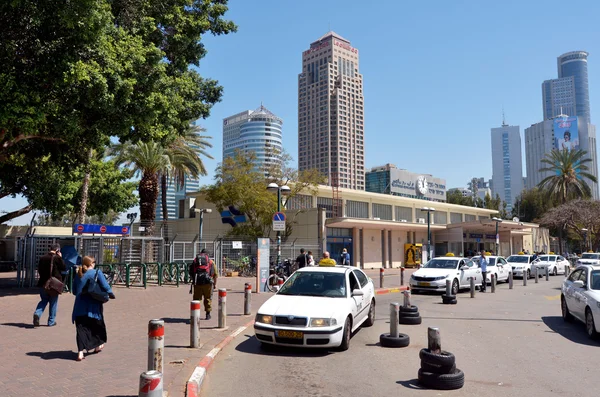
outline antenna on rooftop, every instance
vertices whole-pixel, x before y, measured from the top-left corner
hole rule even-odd
[[[505,113],[503,105],[502,107],[502,127],[507,126],[505,119]]]

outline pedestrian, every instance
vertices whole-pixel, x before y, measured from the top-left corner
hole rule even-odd
[[[330,258],[330,253],[327,251],[326,250],[323,254],[323,256],[319,263],[319,266],[336,266],[337,263],[336,262],[334,259]]]
[[[485,251],[481,251],[480,261],[480,265],[482,276],[482,286],[481,284],[480,292],[486,292],[486,286],[487,280],[486,282],[487,272],[487,268],[488,262],[485,255]]]
[[[49,309],[48,326],[56,326],[56,319],[58,299],[58,295],[49,294],[44,288],[46,283],[50,278],[54,277],[62,282],[63,278],[62,273],[66,268],[60,250],[60,245],[56,243],[50,245],[48,253],[44,255],[39,259],[38,266],[39,279],[37,285],[40,290],[40,300],[33,315],[33,325],[37,328],[40,324],[40,319],[47,305],[50,305]]]
[[[312,251],[308,251],[308,265],[311,266],[315,266],[315,263]]]
[[[350,254],[348,253],[346,248],[343,248],[340,259],[340,264],[344,266],[349,266],[351,265],[350,260]]]
[[[190,275],[193,288],[193,300],[203,300],[206,314],[206,320],[211,320],[212,298],[213,286],[216,290],[218,275],[214,267],[214,262],[209,257],[206,249],[202,249],[196,256],[190,267]]]
[[[73,283],[73,292],[76,296],[73,308],[72,317],[72,321],[76,326],[76,339],[78,350],[77,361],[81,361],[85,358],[84,351],[98,353],[103,349],[107,339],[107,334],[103,312],[103,305],[106,300],[111,299],[115,299],[115,295],[101,270],[95,269],[95,259],[89,256],[85,256],[77,270]],[[91,294],[95,291],[101,292],[105,295],[105,299],[101,299]],[[93,287],[96,283],[99,287],[99,291]]]
[[[300,250],[300,254],[296,259],[296,264],[298,269],[301,268],[302,268],[308,265],[308,254],[306,253],[304,248],[301,248]]]

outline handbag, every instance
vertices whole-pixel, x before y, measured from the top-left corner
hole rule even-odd
[[[55,256],[52,256],[50,267],[50,277],[44,285],[44,289],[47,294],[52,297],[58,296],[63,293],[64,287],[64,283],[60,280],[52,276],[53,272],[53,264]]]
[[[82,294],[86,294],[91,296],[95,300],[104,303],[108,302],[109,298],[108,292],[106,292],[98,282],[98,276],[99,272],[97,269],[94,279],[89,279],[85,286],[84,286],[82,290]]]

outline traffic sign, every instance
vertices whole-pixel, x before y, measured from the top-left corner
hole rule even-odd
[[[273,217],[273,221],[284,221],[285,223],[286,218],[285,214],[281,212],[276,212]]]
[[[129,232],[129,227],[122,227],[122,234],[128,234]]]
[[[477,238],[476,241],[477,242],[479,243],[481,240],[480,238]]]
[[[107,229],[106,226],[102,225],[100,228],[100,233],[106,233]]]
[[[82,233],[84,230],[84,226],[82,225],[77,225],[77,232]]]
[[[286,217],[284,213],[280,212],[276,212],[273,216],[273,225],[272,227],[273,231],[285,231],[285,223]]]

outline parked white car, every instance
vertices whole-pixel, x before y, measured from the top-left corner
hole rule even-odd
[[[538,268],[538,275],[545,275],[546,269],[547,267],[550,275],[565,274],[565,269],[570,267],[570,263],[567,259],[560,255],[541,255],[532,262],[532,273],[535,274],[535,268]]]
[[[452,292],[455,296],[461,288],[470,288],[470,277],[474,277],[476,286],[481,286],[482,282],[482,277],[481,270],[477,263],[466,258],[458,257],[439,257],[430,260],[418,270],[411,275],[410,282],[411,291],[445,291],[446,285],[446,280],[451,280],[452,284]]]
[[[577,260],[576,264],[579,265],[600,265],[600,253],[582,253],[581,258]]]
[[[508,264],[505,258],[501,256],[485,256],[488,261],[486,276],[486,282],[491,284],[491,275],[494,274],[497,282],[508,281],[509,275],[512,271],[512,267]],[[479,256],[471,258],[479,267]]]
[[[523,277],[524,273],[529,279],[531,276],[531,263],[533,260],[533,255],[511,255],[506,259],[507,263],[511,266],[512,270],[514,276],[519,277]]]
[[[316,266],[298,269],[285,282],[277,293],[266,301],[258,310],[255,320],[254,328],[256,338],[263,344],[305,347],[339,347],[341,351],[348,349],[352,333],[362,325],[370,326],[374,323],[375,313],[375,289],[372,280],[360,269],[344,266],[326,267]]]
[[[562,287],[561,302],[562,316],[565,321],[569,321],[575,318],[585,324],[587,333],[590,338],[597,338],[600,332],[600,266],[581,265],[576,268],[563,283]]]

